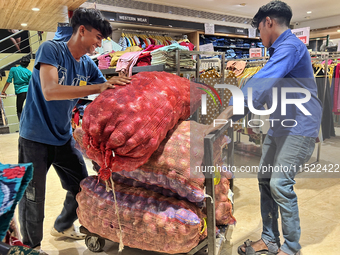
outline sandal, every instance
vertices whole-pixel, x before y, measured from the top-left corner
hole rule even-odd
[[[276,255],[277,253],[270,252],[267,248],[266,250],[264,249],[257,251],[256,251],[251,247],[251,243],[252,243],[248,238],[244,243],[245,246],[242,245],[238,247],[238,254],[243,255]],[[242,249],[242,247],[245,247],[245,253]]]
[[[73,224],[70,228],[63,231],[59,232],[53,227],[51,230],[50,234],[55,237],[66,237],[74,239],[79,240],[85,239],[86,235],[81,233],[80,232],[76,230],[74,225]]]

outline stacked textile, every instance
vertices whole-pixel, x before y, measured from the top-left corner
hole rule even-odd
[[[152,65],[159,65],[164,64],[168,67],[172,68],[176,67],[176,50],[187,51],[188,51],[188,47],[182,46],[176,43],[171,45],[160,48],[151,52],[152,59],[151,64]],[[180,61],[180,67],[191,68],[193,67],[196,62],[197,61],[193,60],[191,56],[181,56]]]

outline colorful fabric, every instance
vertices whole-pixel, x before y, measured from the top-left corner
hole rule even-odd
[[[2,240],[5,236],[14,213],[15,208],[17,204],[23,196],[25,190],[33,176],[33,165],[32,163],[12,165],[8,164],[0,164],[0,240]]]

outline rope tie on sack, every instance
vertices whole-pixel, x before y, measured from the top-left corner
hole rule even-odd
[[[123,240],[122,235],[122,231],[120,219],[118,208],[118,205],[115,192],[113,179],[112,178],[112,174],[110,178],[110,179],[112,187],[112,192],[114,197],[115,207],[115,214],[116,212],[119,228],[119,240],[120,238],[119,244],[119,248],[118,252],[122,252],[122,251],[124,248]]]

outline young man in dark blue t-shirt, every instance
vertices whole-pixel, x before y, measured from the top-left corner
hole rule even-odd
[[[19,205],[19,218],[23,240],[23,243],[33,248],[40,246],[43,236],[43,225],[45,196],[46,174],[52,164],[61,180],[62,186],[67,192],[62,212],[57,218],[50,234],[57,236],[65,236],[81,240],[85,237],[74,229],[73,223],[77,218],[76,209],[78,205],[75,198],[79,190],[79,182],[87,176],[85,163],[79,151],[73,147],[75,143],[72,137],[71,120],[72,110],[76,103],[78,98],[93,94],[100,93],[107,89],[114,89],[114,84],[123,85],[129,83],[131,79],[114,77],[109,80],[105,79],[96,65],[86,54],[92,54],[96,48],[101,46],[101,40],[112,34],[112,29],[109,23],[98,10],[80,8],[75,10],[71,22],[73,33],[68,42],[47,41],[42,44],[37,51],[34,69],[27,94],[26,105],[21,117],[19,139],[19,163],[33,162],[34,170],[33,178],[26,190],[25,194]]]

